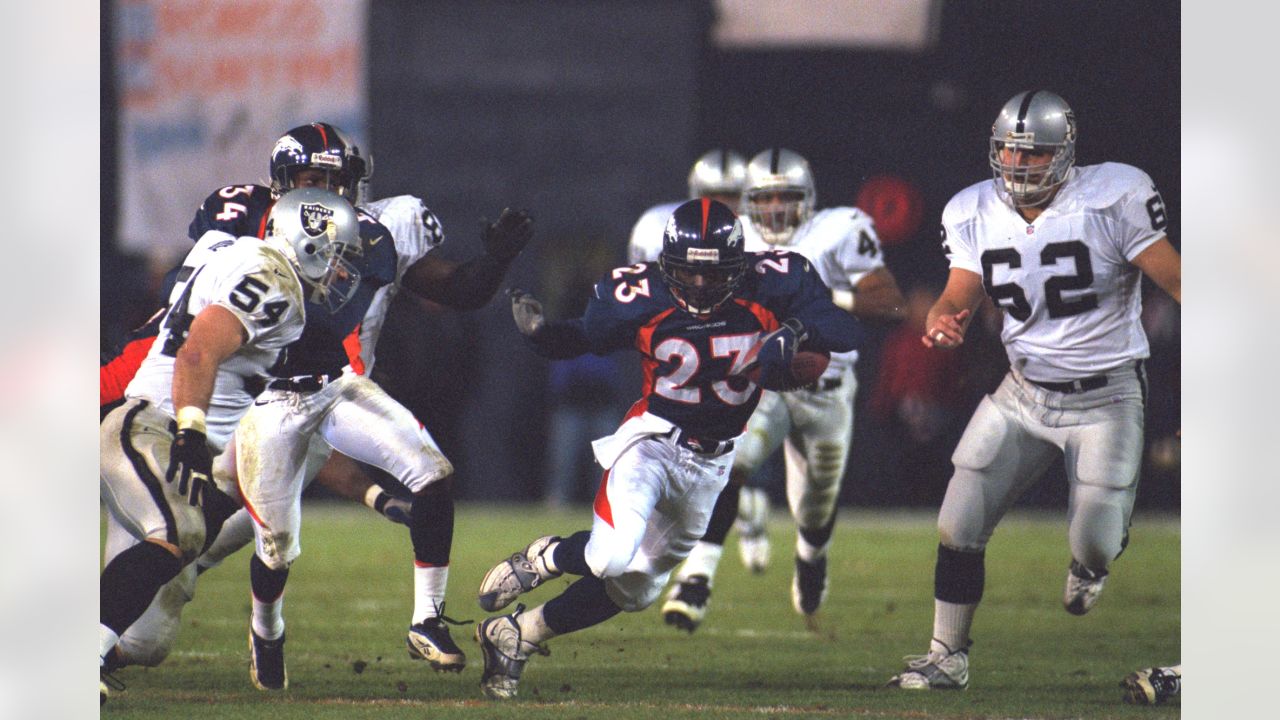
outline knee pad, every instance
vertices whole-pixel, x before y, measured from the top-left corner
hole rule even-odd
[[[976,552],[984,549],[994,528],[994,522],[987,517],[981,486],[981,473],[969,468],[957,466],[951,479],[946,496],[939,512],[937,524],[941,545],[963,552]]]
[[[618,577],[624,573],[633,556],[632,553],[625,552],[622,548],[618,548],[607,542],[600,542],[594,534],[587,544],[584,555],[593,575],[604,580]]]
[[[1080,485],[1074,489],[1072,494],[1068,534],[1070,550],[1074,559],[1091,569],[1105,569],[1123,550],[1127,543],[1129,522],[1133,501],[1133,492],[1126,490]]]

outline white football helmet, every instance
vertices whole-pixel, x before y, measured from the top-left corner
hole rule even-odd
[[[291,189],[280,197],[270,211],[264,240],[283,253],[312,289],[308,301],[326,306],[331,313],[336,312],[354,295],[360,281],[360,272],[350,259],[362,253],[358,217],[352,205],[336,193],[318,187]]]
[[[808,163],[803,157],[791,150],[775,147],[755,155],[747,165],[746,184],[743,195],[743,209],[765,242],[776,245],[789,244],[796,230],[813,216],[816,202],[816,186]]]
[[[746,180],[746,160],[741,154],[729,150],[717,148],[706,152],[695,161],[688,176],[688,199],[713,196],[726,196],[734,198],[734,202],[728,204],[735,209]]]
[[[1044,204],[1066,179],[1075,158],[1076,125],[1073,112],[1064,100],[1054,93],[1042,90],[1021,92],[1006,103],[993,124],[989,150],[989,161],[997,191],[1016,208],[1034,207]],[[1053,153],[1049,162],[1032,165],[1013,162],[1013,158],[1002,152],[1006,149]]]

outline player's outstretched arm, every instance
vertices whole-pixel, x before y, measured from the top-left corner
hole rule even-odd
[[[1166,237],[1162,237],[1137,255],[1131,262],[1154,282],[1180,304],[1181,300],[1181,257]]]
[[[428,253],[407,270],[402,280],[402,286],[427,299],[460,310],[473,310],[484,306],[496,293],[509,266],[531,239],[533,231],[533,218],[524,210],[513,211],[508,208],[503,210],[497,221],[484,223],[481,238],[486,252],[460,265]]]
[[[852,292],[846,290],[847,296],[838,291],[833,291],[833,303],[861,319],[871,319],[897,322],[905,318],[905,300],[893,274],[886,267],[879,267],[861,278]]]
[[[528,339],[536,352],[547,359],[570,359],[589,352],[589,343],[580,319],[548,321],[545,317],[541,303],[530,294],[517,288],[511,288],[507,293],[511,300],[513,317],[518,330]]]
[[[948,349],[957,347],[962,343],[972,314],[984,295],[981,277],[973,272],[954,267],[950,272],[947,284],[942,294],[930,310],[928,314],[922,341],[926,347]]]

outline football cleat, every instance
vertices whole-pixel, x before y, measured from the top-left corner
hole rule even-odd
[[[661,609],[665,623],[690,633],[694,632],[704,619],[711,594],[709,579],[706,575],[695,574],[675,584],[670,591]]]
[[[1063,603],[1066,610],[1073,615],[1084,615],[1097,603],[1108,573],[1106,570],[1092,571],[1073,559],[1070,565],[1064,592]]]
[[[1180,694],[1180,671],[1178,667],[1148,668],[1129,673],[1120,683],[1125,692],[1124,701],[1131,704],[1146,705],[1160,704]]]
[[[514,554],[489,570],[482,581],[477,600],[482,609],[492,612],[505,608],[521,594],[527,592],[562,574],[549,569],[545,552],[552,543],[558,542],[561,538],[557,536],[544,536],[532,542],[521,551]]]
[[[795,560],[795,572],[792,585],[792,600],[795,611],[804,616],[812,616],[820,608],[826,597],[828,588],[827,559],[825,555],[810,564],[797,556]]]
[[[492,617],[480,623],[476,629],[475,637],[481,648],[484,661],[484,668],[480,682],[481,689],[488,698],[501,700],[517,697],[520,677],[530,654],[550,655],[549,650],[545,646],[524,641],[516,616],[525,609],[521,604],[512,615]]]
[[[410,659],[427,661],[432,669],[437,672],[461,672],[466,664],[465,654],[453,640],[445,622],[464,624],[441,615],[437,617],[431,617],[410,626],[406,640]]]
[[[105,704],[108,698],[112,693],[124,690],[125,686],[122,682],[115,678],[107,668],[103,667],[100,670],[100,706]]]
[[[952,652],[942,652],[931,650],[925,655],[904,657],[907,665],[901,673],[888,680],[887,686],[915,690],[957,690],[966,688],[968,684],[968,667],[967,648]]]
[[[260,690],[269,691],[287,689],[288,681],[283,648],[285,641],[285,635],[275,640],[267,640],[260,637],[251,628],[249,638],[250,652],[250,674],[253,685]]]

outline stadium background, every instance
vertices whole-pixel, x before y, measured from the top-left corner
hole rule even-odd
[[[1180,14],[1177,4],[1149,2],[914,2],[929,14],[922,46],[913,49],[863,44],[731,44],[715,39],[724,11],[753,3],[664,0],[535,3],[501,0],[462,3],[371,0],[362,27],[349,29],[363,44],[364,114],[345,122],[331,116],[284,118],[269,135],[233,138],[254,147],[258,164],[208,186],[168,188],[193,209],[218,184],[253,182],[264,176],[267,153],[276,136],[301,121],[331,119],[361,137],[376,159],[373,195],[418,194],[440,215],[450,240],[441,251],[460,260],[478,251],[479,219],[507,205],[530,208],[537,220],[536,238],[509,275],[510,284],[534,290],[557,315],[579,310],[588,281],[623,260],[631,223],[651,204],[684,197],[687,168],[698,154],[715,145],[750,155],[773,144],[789,147],[809,158],[817,180],[819,207],[853,203],[871,176],[896,175],[918,190],[921,224],[886,250],[886,261],[905,291],[914,286],[937,292],[947,275],[935,232],[941,208],[954,191],[989,176],[985,155],[991,120],[1004,100],[1024,88],[1050,88],[1069,100],[1080,122],[1079,164],[1120,160],[1150,173],[1169,207],[1171,240],[1180,241]],[[573,401],[550,366],[524,348],[501,299],[474,313],[442,311],[401,294],[385,331],[375,378],[416,412],[454,462],[462,499],[532,500],[544,496],[548,430],[556,403]],[[880,353],[893,329],[875,328],[873,346],[862,356],[855,442],[841,501],[862,506],[936,506],[950,471],[949,454],[975,402],[1003,373],[1003,353],[993,336],[974,338],[961,353],[956,386],[922,438],[913,439],[890,402],[887,416],[871,406],[886,358]],[[120,242],[121,196],[127,183],[119,108],[121,58],[130,50],[116,18],[146,2],[102,2],[102,341],[107,348],[156,308],[155,269],[166,261]],[[1181,479],[1173,434],[1180,426],[1180,341],[1178,312],[1157,301],[1147,309],[1153,348],[1147,463],[1138,505],[1178,509]],[[625,360],[611,367],[615,416],[637,397],[638,369]],[[876,2],[755,3],[790,8],[796,20],[817,8],[847,7],[839,22],[853,22]],[[1057,468],[1023,502],[1061,508],[1066,491]],[[220,43],[218,28],[209,28],[208,43]]]

